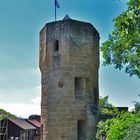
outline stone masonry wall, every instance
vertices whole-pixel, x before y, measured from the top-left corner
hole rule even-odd
[[[42,133],[41,140],[86,140],[87,135],[91,134],[95,135],[96,115],[92,110],[94,105],[98,105],[99,94],[98,91],[98,79],[99,57],[99,35],[95,28],[91,24],[69,19],[71,20],[64,20],[50,23],[46,24],[44,28],[40,32],[40,64],[42,87],[41,117],[42,129]]]

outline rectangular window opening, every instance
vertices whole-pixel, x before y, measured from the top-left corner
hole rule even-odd
[[[59,51],[59,41],[57,39],[54,44],[54,51]]]
[[[77,123],[77,138],[78,136],[77,140],[86,140],[86,121],[82,120],[78,120]]]
[[[85,98],[86,86],[86,82],[85,78],[77,77],[75,77],[75,98],[80,99],[81,99]]]

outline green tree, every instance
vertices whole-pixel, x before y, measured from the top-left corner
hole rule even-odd
[[[100,118],[99,116],[100,119],[105,116],[102,115],[106,114],[111,115],[115,115],[118,111],[119,110],[115,107],[110,103],[109,104],[108,98],[109,100],[109,96],[104,96],[106,97],[100,97],[99,100],[100,111],[99,114]]]
[[[140,138],[140,123],[136,123],[138,124],[133,124],[129,126],[129,129],[128,129],[126,134],[123,139],[124,140],[139,140]]]
[[[113,112],[107,111],[105,112],[109,114],[107,115],[114,114],[112,117],[112,118],[106,120],[102,119],[100,121],[98,125],[98,129],[97,134],[96,136],[97,140],[102,140],[102,137],[105,136],[106,138],[106,140],[139,140],[140,138],[140,103],[137,101],[135,101],[135,111],[134,113],[128,112],[120,112],[117,110],[116,110]],[[107,104],[111,104],[108,101],[108,97],[104,97],[100,99],[101,103],[105,102],[104,103],[104,106],[107,102]],[[104,113],[105,110],[101,110],[101,116],[103,112]],[[110,108],[107,109],[110,110]],[[114,108],[113,105],[112,107]]]
[[[118,114],[114,117],[111,119],[105,120],[107,121],[100,121],[98,127],[97,136],[97,140],[102,140],[102,136],[106,136],[106,140],[138,140],[139,137],[140,139],[140,116],[136,114],[134,114],[130,112],[118,112]]]
[[[112,103],[111,105],[108,100],[109,96],[104,96],[106,97],[100,97],[99,101],[99,105],[105,107],[112,107]]]
[[[102,45],[101,50],[103,54],[104,61],[103,64],[106,65],[110,65],[110,64],[114,65],[115,68],[120,70],[124,67],[125,68],[125,72],[129,74],[130,76],[135,75],[137,75],[139,79],[140,77],[140,0],[129,0],[128,5],[128,9],[117,17],[114,21],[115,22],[114,29],[111,35],[109,35],[109,39],[105,42]]]
[[[136,114],[140,115],[140,102],[139,101],[135,101],[134,104],[135,108],[135,112]],[[139,96],[140,98],[140,95],[138,95]]]
[[[117,117],[110,120],[110,123],[108,127],[106,138],[108,140],[121,140],[125,138],[129,131],[135,132],[134,131],[136,125],[140,125],[140,117],[139,117],[136,115],[129,112],[122,112],[120,113],[119,113]],[[140,137],[140,133],[136,134],[138,133],[134,134]],[[134,139],[132,140],[138,140],[136,139],[132,138]],[[129,138],[127,139],[129,140]]]
[[[4,118],[16,118],[16,116],[2,109],[0,109],[0,120],[2,120]]]

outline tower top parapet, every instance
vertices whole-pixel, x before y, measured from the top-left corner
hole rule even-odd
[[[61,27],[61,28],[65,26],[69,26],[73,27],[76,26],[78,28],[84,27],[83,28],[89,27],[89,30],[93,31],[95,35],[96,34],[100,39],[99,34],[97,29],[96,31],[96,29],[91,23],[83,21],[81,21],[73,19],[67,15],[62,19],[64,20],[60,20],[47,23],[46,24],[43,28],[46,27],[52,27],[50,26],[55,27]]]

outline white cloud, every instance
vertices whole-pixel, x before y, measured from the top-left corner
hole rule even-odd
[[[36,97],[30,101],[34,104],[40,104],[41,100],[41,98],[42,97],[38,96]]]
[[[39,68],[32,68],[34,69],[30,69],[30,73],[36,75],[40,76],[40,72]]]
[[[35,86],[37,87],[28,87],[24,88],[24,86],[22,89],[22,87],[15,89],[0,89],[0,103],[33,103],[32,100],[38,96],[41,96],[41,91],[40,86]]]
[[[19,117],[27,118],[31,115],[35,114],[40,115],[41,109],[40,103],[41,101],[41,96],[38,96],[32,99],[31,100],[29,104],[25,103],[0,103],[0,108],[5,110],[13,114],[14,114]]]
[[[31,115],[36,114],[40,115],[40,111],[41,113],[40,108],[40,104],[29,104],[19,103],[15,104],[17,103],[13,104],[9,103],[8,104],[4,103],[0,103],[0,108],[4,109],[9,112],[13,114],[14,114],[19,117],[23,117],[27,118]]]

